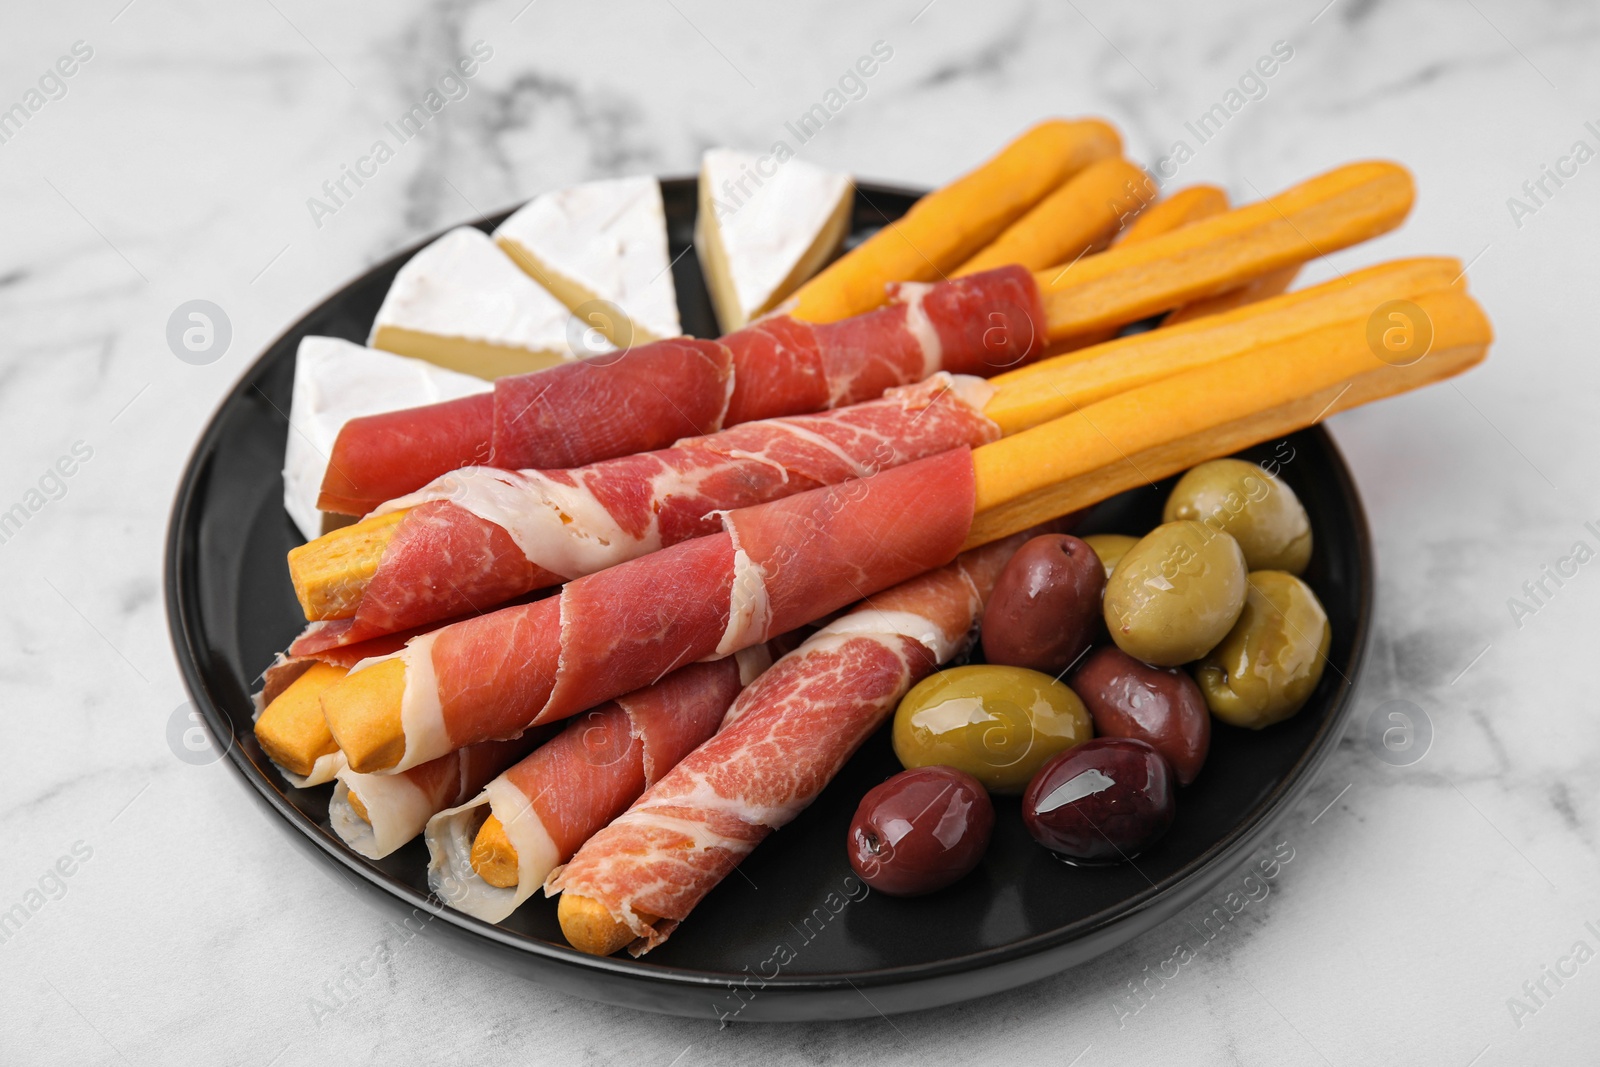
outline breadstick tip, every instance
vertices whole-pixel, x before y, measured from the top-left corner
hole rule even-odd
[[[406,664],[401,658],[382,661],[351,673],[321,694],[322,709],[333,738],[345,753],[351,768],[358,773],[372,773],[396,766],[404,754],[406,743],[401,717],[401,709],[406,681]]]
[[[498,888],[513,888],[518,885],[520,877],[517,852],[510,840],[501,821],[491,813],[480,828],[470,852],[470,863],[476,873],[487,883]]]
[[[257,719],[254,732],[264,752],[276,763],[291,773],[302,777],[310,775],[318,758],[336,751],[336,745],[323,716],[320,703],[320,695],[345,676],[345,670],[319,661],[306,670],[268,705]]]
[[[572,946],[585,953],[600,956],[610,956],[625,947],[635,939],[635,935],[627,924],[618,919],[602,904],[595,900],[568,891],[561,894],[558,904],[558,918],[564,935]]]

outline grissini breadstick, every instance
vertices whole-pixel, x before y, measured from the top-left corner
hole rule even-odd
[[[725,533],[692,540],[566,584],[559,596],[457,623],[412,641],[398,658],[355,672],[323,693],[324,714],[337,742],[357,771],[404,769],[455,748],[565,717],[646,684],[675,665],[752,646],[953,558],[959,548],[996,539],[1108,496],[1094,476],[1125,461],[1122,453],[1138,453],[1192,440],[1185,466],[1240,448],[1229,428],[1277,412],[1274,434],[1307,425],[1302,397],[1359,377],[1364,398],[1410,389],[1438,375],[1457,373],[1483,357],[1490,339],[1487,322],[1466,292],[1447,288],[1414,301],[1435,320],[1436,355],[1401,373],[1367,349],[1364,320],[1348,321],[1136,389],[977,450],[957,450],[855,481],[728,513]],[[1095,426],[1109,418],[1118,420],[1110,442]]]
[[[402,649],[410,638],[426,631],[426,627],[387,634],[371,640],[327,649],[308,655],[280,656],[262,675],[262,690],[252,698],[258,710],[254,734],[266,754],[277,764],[287,781],[299,788],[330,782],[347,766],[342,753],[338,751],[321,710],[320,694],[360,663],[390,655]],[[288,691],[304,680],[292,695]]]
[[[1035,277],[1041,289],[1050,340],[1057,341],[1133,321],[1233,289],[1261,275],[1295,265],[1387,232],[1402,222],[1414,201],[1414,185],[1407,170],[1388,161],[1344,165],[1265,200],[1190,224],[1149,240],[1119,246]]]
[[[1198,184],[1180,189],[1168,198],[1156,201],[1137,214],[1113,239],[1113,245],[1119,247],[1138,244],[1158,237],[1196,221],[1221,214],[1230,208],[1226,192],[1215,185]],[[1074,336],[1052,344],[1045,354],[1047,358],[1105,342],[1114,338],[1121,332],[1121,326],[1112,326]]]
[[[1162,321],[1163,328],[1250,304],[1288,291],[1299,271],[1299,263],[1254,278],[1237,288],[1171,310]],[[1187,217],[1162,229],[1152,226],[1138,226],[1147,216],[1139,216],[1122,234],[1123,242],[1137,243],[1211,216],[1227,211],[1227,194],[1215,186],[1191,186],[1173,194],[1173,200],[1183,197],[1182,214]]]
[[[336,539],[326,535],[292,550],[289,555],[291,581],[307,619],[328,619],[344,617],[355,610],[403,516],[395,512],[370,517],[358,523],[336,529]]]
[[[1429,257],[1394,261],[1360,270],[1322,284],[1175,327],[1143,332],[1024,367],[990,380],[995,392],[983,409],[1006,433],[1014,433],[1076,410],[1082,406],[1174,374],[1291,338],[1332,322],[1365,317],[1381,303],[1452,286],[1461,275],[1461,261],[1450,257]]]
[[[1163,328],[1233,309],[1283,293],[1292,285],[1301,268],[1298,263],[1260,276],[1235,289],[1186,304],[1170,312],[1161,322]]]
[[[345,668],[323,663],[314,663],[265,706],[256,718],[254,733],[263,750],[279,767],[291,784],[303,788],[331,781],[342,766],[342,758],[323,717],[320,702],[321,693],[348,674]]]
[[[1014,264],[1036,271],[1072,260],[1105,246],[1126,220],[1156,200],[1159,191],[1143,169],[1120,156],[1100,160],[1073,177],[1041,201],[974,256],[955,269],[950,276],[956,277]]]
[[[1207,184],[1196,184],[1180,189],[1164,199],[1157,200],[1142,211],[1113,239],[1113,246],[1140,243],[1168,233],[1197,221],[1224,213],[1230,206],[1226,192],[1218,186]]]
[[[1114,128],[1097,120],[1066,121],[1057,119],[1044,122],[1025,132],[979,168],[918,200],[911,210],[813,277],[794,294],[788,313],[804,322],[829,323],[874,309],[884,302],[889,282],[928,281],[940,278],[976,253],[1059,185],[1095,161],[1121,152],[1121,140]]]
[[[1448,287],[1417,295],[1412,301],[1425,317],[1432,346],[1411,362],[1380,359],[1368,344],[1366,316],[1348,319],[1123,393],[973,452],[977,492],[976,516],[966,544],[978,545],[1106,498],[1121,491],[1316,423],[1329,414],[1459,374],[1484,359],[1493,336],[1487,317],[1462,287]]]

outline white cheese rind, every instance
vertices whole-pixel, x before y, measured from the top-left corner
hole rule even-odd
[[[539,195],[507,219],[494,233],[495,240],[518,246],[545,268],[597,298],[616,304],[636,325],[658,339],[681,334],[667,239],[665,216],[659,183],[651,177],[632,177],[591,182]]]
[[[599,352],[573,353],[569,340],[570,309],[526,274],[488,235],[473,227],[457,227],[418,252],[398,272],[374,322],[369,344],[376,343],[380,329],[390,327],[441,337],[554,354],[570,359]]]
[[[700,178],[714,212],[712,221],[721,245],[727,276],[737,300],[740,320],[746,322],[764,312],[788,293],[778,293],[790,278],[826,228],[836,221],[843,200],[853,194],[852,177],[793,159],[780,163],[754,153],[718,148],[704,153]]]
[[[308,541],[322,534],[322,515],[316,505],[327,463],[339,431],[350,419],[463,397],[492,389],[491,382],[443,369],[426,362],[371,349],[340,339],[312,336],[302,339],[298,349],[284,466],[284,508]]]

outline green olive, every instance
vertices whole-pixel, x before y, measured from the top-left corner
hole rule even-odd
[[[1302,574],[1312,554],[1312,534],[1307,513],[1290,486],[1255,464],[1235,459],[1222,459],[1203,463],[1187,472],[1176,484],[1164,507],[1163,521],[1196,520],[1232,536],[1239,543],[1250,570],[1280,570]]]
[[[1295,714],[1312,694],[1322,675],[1332,634],[1325,611],[1308,585],[1286,571],[1252,571],[1245,606],[1235,626],[1197,667],[1197,681],[1212,713],[1228,724],[1259,729],[1284,720]]]
[[[1137,543],[1139,539],[1131,536],[1119,534],[1095,534],[1082,538],[1093,550],[1104,566],[1107,578],[1110,577],[1117,564],[1130,548]]]
[[[1220,642],[1237,620],[1245,600],[1247,570],[1241,550],[1232,537],[1190,520],[1159,525],[1125,553],[1108,581],[1104,599],[1104,618],[1113,641],[1127,654],[1155,666],[1176,666],[1199,658]]]
[[[975,665],[941,671],[920,682],[902,699],[895,716],[892,733],[894,751],[905,768],[940,765],[953,767],[977,778],[991,793],[1021,794],[1039,768],[1053,756],[1092,738],[1092,719],[1080,698],[1066,685],[1042,672],[1011,666]]]

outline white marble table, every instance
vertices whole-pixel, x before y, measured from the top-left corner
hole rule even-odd
[[[0,426],[0,512],[22,502],[29,517],[0,544],[6,602],[0,658],[1,911],[22,903],[29,917],[0,944],[0,1062],[291,1064],[465,1060],[648,1065],[734,1063],[1422,1063],[1586,1063],[1600,1034],[1600,965],[1574,944],[1600,949],[1595,647],[1600,561],[1527,602],[1525,592],[1600,520],[1594,238],[1600,223],[1600,162],[1589,162],[1533,200],[1522,188],[1583,142],[1600,149],[1600,13],[1591,5],[1500,0],[1187,4],[943,0],[717,5],[702,0],[180,4],[167,0],[99,0],[12,8],[0,37],[0,109],[44,83],[35,113],[0,146]],[[594,1005],[475,966],[422,938],[324,1012],[325,988],[392,934],[381,915],[292,848],[224,765],[189,766],[168,748],[168,720],[185,699],[166,637],[158,565],[170,497],[188,449],[222,393],[277,330],[363,268],[417,238],[567,181],[632,172],[687,173],[710,144],[764,147],[878,40],[894,57],[803,150],[805,157],[869,177],[927,184],[947,179],[1041,115],[1098,112],[1121,124],[1137,157],[1153,165],[1184,138],[1194,150],[1177,180],[1217,180],[1246,200],[1353,156],[1394,156],[1415,169],[1422,197],[1407,227],[1309,274],[1421,251],[1460,255],[1501,333],[1491,362],[1458,382],[1331,420],[1364,490],[1380,557],[1380,607],[1357,726],[1385,701],[1408,700],[1432,723],[1432,750],[1410,767],[1389,766],[1355,729],[1279,835],[1294,855],[1270,890],[1141,1006],[1122,998],[1190,932],[1181,918],[1087,967],[1008,995],[931,1013],[841,1024],[726,1028]],[[306,204],[479,39],[493,51],[462,97],[333,212],[315,220]],[[197,297],[224,307],[234,331],[227,355],[206,367],[179,362],[164,341],[169,313]],[[1185,129],[1279,41],[1293,57],[1203,146]],[[70,78],[45,77],[80,42]]]

